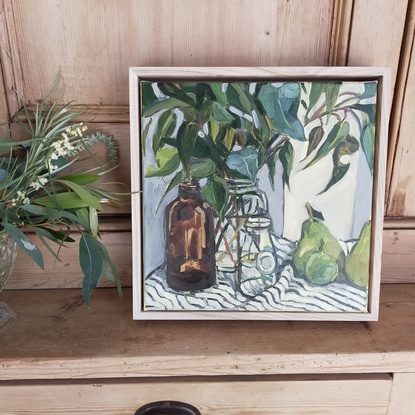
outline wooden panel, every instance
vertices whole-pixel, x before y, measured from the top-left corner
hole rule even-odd
[[[349,44],[354,0],[338,0],[334,2],[335,7],[333,17],[332,41],[329,62],[330,66],[346,66]]]
[[[81,378],[186,376],[311,374],[415,372],[415,284],[384,284],[381,291],[380,321],[376,322],[304,322],[264,321],[254,322],[232,321],[151,321],[132,321],[131,289],[125,289],[123,298],[119,299],[115,289],[100,289],[93,294],[90,310],[85,306],[79,290],[28,290],[2,291],[1,296],[18,314],[17,319],[2,332],[0,338],[1,361],[0,380]]]
[[[415,229],[384,229],[383,243],[382,264],[382,282],[391,283],[400,283],[402,282],[415,283],[415,257],[414,253],[415,241]]]
[[[18,97],[15,91],[22,93],[23,89],[23,76],[21,71],[19,49],[16,36],[15,20],[13,10],[12,0],[0,0],[0,60],[2,68],[4,85],[7,94],[6,98],[8,102],[10,113],[14,113],[19,108]]]
[[[415,406],[415,373],[396,373],[393,377],[393,383],[391,397],[389,405],[387,415],[413,415]]]
[[[82,287],[83,275],[79,263],[79,251],[78,244],[67,244],[67,247],[61,249],[60,254],[61,262],[57,261],[43,246],[35,235],[29,235],[29,238],[40,247],[45,260],[45,271],[38,267],[34,261],[19,248],[18,259],[15,265],[12,276],[7,285],[7,289],[39,289],[62,288],[78,288]],[[110,255],[117,267],[123,285],[131,286],[131,232],[101,232],[101,240],[107,248]],[[101,278],[99,282],[99,286],[115,286],[112,282]],[[73,234],[73,238],[79,241],[79,234]]]
[[[332,24],[333,0],[314,0],[305,2],[301,0],[263,0],[254,6],[250,0],[212,0],[208,2],[201,0],[74,0],[64,2],[56,0],[22,0],[13,3],[13,12],[16,34],[11,43],[16,44],[19,52],[24,84],[23,93],[28,100],[33,102],[44,94],[60,67],[66,88],[63,101],[76,100],[83,103],[106,105],[128,105],[128,66],[225,66],[328,65]]]
[[[409,2],[404,36],[401,47],[399,70],[397,76],[390,123],[389,142],[389,150],[387,172],[387,200],[389,200],[389,191],[393,172],[394,162],[399,136],[399,132],[401,125],[401,121],[406,90],[408,78],[408,71],[410,66],[412,49],[413,45],[415,29],[415,2]],[[402,141],[404,141],[404,137],[402,137]]]
[[[349,49],[347,61],[347,66],[381,66],[390,67],[392,71],[392,82],[391,86],[393,90],[398,69],[401,45],[404,31],[408,0],[354,0],[352,27],[349,42]]]
[[[415,216],[415,177],[413,174],[413,170],[415,154],[415,141],[413,137],[415,129],[415,120],[413,115],[413,111],[415,104],[415,49],[413,48],[411,54],[411,59],[406,86],[405,95],[403,103],[401,124],[400,125],[399,136],[396,148],[391,184],[387,214],[390,216]]]
[[[305,378],[289,376],[287,380],[274,378],[254,381],[249,379],[239,380],[223,380],[183,381],[132,382],[104,382],[85,384],[61,383],[57,384],[11,385],[0,386],[0,392],[2,399],[0,414],[9,415],[28,413],[35,415],[42,415],[62,413],[69,414],[82,414],[131,415],[140,407],[147,403],[162,400],[174,400],[189,403],[198,408],[203,415],[251,415],[260,413],[266,415],[308,415],[312,414],[347,415],[352,411],[354,415],[386,415],[389,394],[391,386],[391,377],[387,375],[363,376],[324,379],[315,377]]]

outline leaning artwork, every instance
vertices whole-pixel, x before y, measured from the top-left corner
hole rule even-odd
[[[216,68],[202,70],[173,68],[131,68],[132,90],[130,99],[134,142],[132,146],[133,218],[137,226],[134,232],[135,318],[282,319],[347,319],[368,320],[377,318],[380,250],[378,234],[383,214],[382,172],[384,168],[384,142],[380,129],[384,103],[381,99],[385,73],[353,75],[327,71],[294,76],[299,67],[281,74],[281,68],[265,68],[241,73],[237,69],[230,75]]]

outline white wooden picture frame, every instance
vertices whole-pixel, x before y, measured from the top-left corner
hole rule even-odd
[[[390,99],[390,72],[388,68],[358,67],[132,67],[130,71],[130,100],[133,258],[133,319],[149,320],[378,320],[388,123]],[[172,227],[167,209],[171,209],[177,194],[179,180],[197,182],[203,196],[198,212],[206,206],[205,219],[213,213],[214,249],[207,266],[214,278],[204,288],[199,285],[175,285],[169,282],[171,253],[166,246]],[[192,247],[184,254],[180,270],[191,269],[183,261],[200,264],[206,254],[191,254]],[[249,181],[259,191],[242,196],[237,183]],[[180,232],[175,228],[175,240],[169,239],[169,247],[182,239]],[[205,226],[197,238],[207,237]]]

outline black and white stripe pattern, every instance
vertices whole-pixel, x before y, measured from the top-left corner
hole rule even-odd
[[[279,240],[281,266],[279,270],[279,278],[276,284],[253,297],[244,296],[237,286],[234,275],[217,272],[217,283],[212,287],[200,292],[178,292],[167,286],[165,276],[164,267],[160,267],[145,279],[144,290],[144,302],[146,311],[164,310],[173,311],[256,311],[307,312],[367,312],[367,292],[342,282],[333,282],[325,286],[312,285],[307,281],[294,275],[294,271],[290,259],[294,246],[291,242],[284,240]]]

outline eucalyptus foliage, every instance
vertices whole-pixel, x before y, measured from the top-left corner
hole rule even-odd
[[[344,97],[341,92],[341,82],[285,82],[281,83],[213,82],[157,82],[143,81],[141,85],[141,96],[144,131],[143,149],[144,155],[150,146],[154,155],[155,165],[149,165],[145,177],[169,177],[164,195],[183,180],[207,178],[203,191],[204,196],[221,218],[227,201],[228,192],[226,179],[246,178],[254,181],[262,166],[267,166],[270,182],[273,187],[277,162],[281,165],[283,182],[289,187],[294,158],[293,140],[309,143],[303,168],[308,168],[331,154],[333,169],[323,192],[327,191],[344,177],[350,166],[343,156],[352,155],[362,148],[369,167],[373,173],[374,128],[376,107],[373,98],[376,94],[376,83],[366,83],[363,93],[351,93]],[[350,124],[345,118],[350,112],[360,125],[360,137],[350,135]],[[336,117],[336,123],[327,123],[331,117]],[[310,124],[314,126],[308,134],[306,127]],[[152,131],[150,143],[147,136]]]
[[[104,245],[99,239],[99,220],[98,213],[105,205],[120,206],[117,196],[106,189],[106,184],[101,181],[102,176],[117,164],[117,148],[112,138],[100,132],[86,135],[87,126],[76,120],[87,111],[87,107],[72,103],[59,105],[60,93],[56,99],[51,99],[59,80],[59,76],[46,97],[34,107],[29,107],[20,96],[21,108],[10,120],[10,129],[0,140],[0,232],[7,232],[28,255],[43,269],[44,262],[41,250],[30,239],[30,233],[34,233],[50,253],[60,262],[59,252],[66,244],[76,242],[71,236],[71,231],[78,231],[81,235],[79,243],[79,262],[84,275],[82,293],[85,300],[89,306],[91,292],[96,288],[99,278],[103,276],[115,281],[121,296],[121,286],[117,270]],[[92,146],[99,142],[106,143],[110,164],[102,165],[92,150]],[[76,162],[90,157],[97,166],[85,172]],[[24,133],[17,134],[16,126]]]

